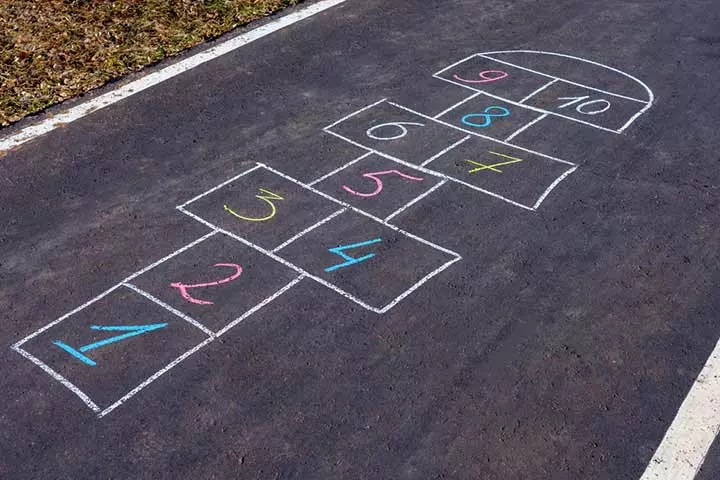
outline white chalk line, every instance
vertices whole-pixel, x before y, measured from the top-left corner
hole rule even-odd
[[[124,403],[153,382],[187,358],[195,353],[218,338],[213,336],[207,338],[197,346],[181,355],[165,367],[154,374],[125,395],[120,399],[106,408],[98,414],[98,418],[101,418],[108,414]]]
[[[714,348],[679,409],[677,414],[649,463],[640,480],[674,480],[695,478],[703,464],[705,458],[720,430],[720,340]]]
[[[388,104],[415,114],[422,117],[436,122],[459,131],[504,145],[510,147],[543,157],[551,160],[570,165],[577,165],[574,163],[555,157],[514,144],[475,132],[452,124],[439,119],[434,119],[426,115],[403,106],[389,101]],[[379,153],[376,150],[375,153]]]
[[[435,160],[439,158],[460,145],[471,138],[472,138],[472,135],[467,135],[462,139],[439,152],[435,155],[420,164],[423,168],[424,167],[431,163]]]
[[[187,71],[192,69],[293,24],[308,18],[344,2],[346,0],[321,0],[291,13],[281,16],[276,19],[247,32],[227,40],[219,44],[159,70],[71,108],[65,112],[46,119],[37,124],[29,126],[14,134],[0,140],[0,151],[8,150],[55,129],[59,126],[73,122],[95,111],[99,110],[138,93]]]
[[[258,165],[257,165],[241,173],[218,185],[206,191],[187,201],[180,206],[184,207],[216,191],[233,182],[246,175],[247,175],[260,168]]]
[[[284,294],[307,276],[301,274],[272,295],[268,297],[260,303],[233,321],[225,327],[216,333],[217,337],[220,337],[253,314]]]
[[[366,152],[366,153],[349,162],[334,170],[308,183],[309,186],[312,186],[321,182],[347,168],[355,164],[373,154],[370,152]]]
[[[482,92],[478,91],[468,97],[435,115],[433,118],[439,118],[456,108],[473,99],[482,94]]]
[[[95,412],[99,412],[100,408],[86,394],[71,382],[34,356],[21,348],[16,344],[11,348],[15,351],[38,366],[53,378],[64,386],[82,400],[85,405]]]
[[[571,174],[576,171],[578,167],[574,166],[565,172],[559,177],[546,189],[533,206],[533,210],[537,210],[550,193],[566,178]]]
[[[157,298],[133,284],[129,283],[123,283],[124,286],[142,296],[152,302],[165,309],[189,323],[209,336],[214,336],[214,332],[196,320]]]
[[[118,283],[95,297],[76,308],[44,326],[17,342],[11,347],[16,349],[26,342],[61,322],[71,316],[80,311],[111,293],[121,287],[123,283]]]
[[[463,257],[456,257],[428,274],[420,280],[411,288],[407,290],[387,305],[381,310],[381,313],[385,313],[391,309],[408,296],[423,285],[429,280],[443,271],[449,267],[456,262],[461,260]]]
[[[565,78],[552,75],[541,72],[509,62],[492,57],[487,54],[478,54],[478,56],[488,59],[510,66],[549,78],[589,90],[620,98],[627,100],[645,104],[648,103],[648,100],[643,100],[619,94],[606,90],[593,87],[580,83],[571,81]],[[566,55],[554,54],[553,55],[576,59],[612,70],[625,76],[630,77],[642,84],[640,81],[621,71],[608,66],[576,57],[571,57]],[[547,53],[545,52],[532,52],[535,53]]]
[[[558,82],[558,79],[553,79],[537,89],[519,101],[520,104],[523,104],[530,99],[546,89],[555,83]]]
[[[520,134],[539,122],[548,117],[548,114],[543,114],[519,128],[504,140],[506,142],[510,142]]]
[[[127,401],[167,372],[198,351],[213,341],[217,339],[244,320],[266,306],[286,292],[302,280],[305,275],[301,275],[294,279],[272,295],[268,297],[223,328],[216,333],[209,331],[209,337],[192,349],[181,355],[169,364],[157,372],[137,386],[117,401],[98,414],[99,419],[103,417]],[[127,285],[131,289],[134,286]]]
[[[461,180],[438,171],[431,170],[421,166],[415,165],[379,151],[374,151],[374,153],[388,159],[398,163],[420,171],[440,178],[458,183],[485,194],[513,205],[527,210],[534,211],[532,207],[522,204],[490,191],[481,188]],[[328,131],[328,133],[332,134],[349,142],[355,144],[352,140],[346,138],[341,135],[334,132]]]
[[[425,192],[398,209],[384,219],[384,222],[389,222],[393,218],[401,214],[405,211],[410,207],[428,196],[448,182],[446,179],[442,179],[441,181]]]
[[[441,74],[448,70],[453,68],[475,57],[479,55],[480,54],[475,53],[461,60],[454,63],[449,66],[445,67],[439,71],[433,74],[433,76],[436,76]]]
[[[388,99],[384,98],[370,105],[364,107],[351,113],[331,124],[323,128],[325,129],[323,130],[332,128],[350,118],[357,115],[386,101]]]
[[[201,243],[217,234],[218,232],[214,230],[205,235],[174,251],[161,259],[138,271],[127,277],[119,283],[122,284],[130,281],[174,257]]]
[[[273,253],[276,253],[312,231],[330,221],[336,217],[346,212],[348,208],[342,208],[327,217],[308,227],[281,244],[272,250]]]

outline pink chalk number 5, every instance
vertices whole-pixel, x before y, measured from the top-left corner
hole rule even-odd
[[[197,299],[190,295],[189,290],[192,289],[218,286],[232,281],[238,278],[242,272],[242,266],[235,264],[218,263],[213,266],[218,267],[225,267],[232,268],[236,271],[231,275],[223,279],[212,282],[188,285],[180,282],[170,283],[171,287],[178,289],[183,298],[184,298],[191,303],[201,305],[212,305],[214,302]]]
[[[355,191],[346,185],[342,185],[342,188],[346,191],[354,195],[362,197],[372,197],[381,193],[383,189],[383,183],[379,176],[386,175],[395,174],[407,180],[414,181],[423,181],[425,178],[416,177],[403,173],[397,170],[386,170],[388,171],[372,172],[366,173],[361,176],[373,180],[376,184],[376,189],[370,193],[363,193]]]

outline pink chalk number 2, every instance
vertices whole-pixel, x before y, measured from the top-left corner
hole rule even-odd
[[[177,288],[184,299],[191,303],[201,305],[212,305],[214,302],[197,299],[190,295],[189,290],[194,289],[218,286],[232,281],[241,276],[242,268],[240,265],[227,263],[219,263],[214,265],[216,267],[225,267],[235,269],[234,273],[227,277],[213,282],[194,284],[190,285],[179,282],[171,283],[171,287]]]

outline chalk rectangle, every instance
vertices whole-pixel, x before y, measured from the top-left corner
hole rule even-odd
[[[60,376],[77,389],[76,394],[84,395],[100,408],[108,406],[193,346],[210,337],[206,332],[126,287],[120,287],[28,340],[17,348],[26,352]]]
[[[433,161],[425,167],[441,173],[455,181],[493,194],[497,196],[530,209],[536,209],[558,183],[577,168],[575,165],[557,161],[508,145],[477,137],[473,138]]]
[[[560,80],[558,80],[527,100],[525,104],[574,120],[588,123],[598,127],[618,131],[631,119],[645,109],[647,104],[638,101],[610,95]]]
[[[434,176],[408,166],[404,166],[386,158],[373,154],[366,157],[316,184],[316,188],[330,195],[378,218],[385,218],[415,198],[422,195],[442,181],[440,177]]]
[[[475,55],[444,69],[434,75],[437,78],[477,92],[486,92],[511,101],[519,102],[538,89],[541,88],[553,79],[541,74],[535,73],[499,62],[493,59],[479,55]]]
[[[502,141],[520,128],[533,122],[542,117],[543,113],[527,108],[522,105],[508,103],[484,94],[480,94],[464,102],[452,109],[444,112],[438,119],[475,134],[491,137]]]
[[[362,147],[392,156],[408,162],[418,164],[462,139],[464,135],[456,130],[395,106],[385,100],[363,109],[326,128],[327,131]]]
[[[435,248],[394,228],[349,211],[307,234],[280,252],[283,258],[309,272],[311,276],[333,286],[350,298],[358,300],[378,312],[385,312],[425,282],[457,260],[459,256]]]
[[[271,172],[265,168],[260,167],[218,188],[212,189],[209,193],[185,204],[184,209],[218,228],[235,234],[264,249],[270,250],[338,210],[336,204],[299,185]]]
[[[252,248],[222,234],[217,235],[135,278],[132,283],[160,301],[198,321],[213,332],[217,333],[253,307],[280,289],[297,276],[295,271]]]

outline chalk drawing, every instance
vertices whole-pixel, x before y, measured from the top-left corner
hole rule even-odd
[[[558,106],[559,110],[576,104],[576,112],[587,115],[596,115],[606,111],[611,107],[611,103],[608,100],[600,99],[582,102],[592,97],[588,96],[582,96],[580,97],[559,97],[558,100],[571,100],[571,101]],[[601,104],[603,106],[593,110],[587,108],[594,104]]]
[[[345,253],[345,251],[362,247],[382,242],[382,238],[376,238],[371,240],[327,249],[332,253],[342,257],[346,262],[329,267],[324,270],[326,272],[330,272],[353,265],[364,262],[375,257],[375,253],[368,254],[358,258],[351,257]]]
[[[408,130],[405,125],[414,126],[418,126],[422,127],[424,124],[413,122],[389,122],[391,123],[386,123],[375,126],[368,129],[366,133],[368,137],[376,140],[389,141],[399,139],[404,137],[408,134]],[[384,136],[379,136],[374,134],[375,131],[387,127],[395,127],[400,130],[396,135]]]
[[[490,170],[497,173],[502,173],[502,170],[498,169],[497,167],[523,162],[523,160],[518,158],[495,152],[489,151],[490,154],[499,156],[510,160],[508,161],[490,165],[486,165],[481,163],[470,160],[465,161],[477,167],[472,169],[467,172],[469,173],[475,173],[479,171],[486,170]]]
[[[90,366],[96,366],[96,362],[85,355],[84,353],[98,348],[130,338],[135,336],[144,334],[167,327],[167,323],[158,324],[133,326],[124,325],[118,326],[100,326],[94,325],[90,327],[92,330],[103,331],[122,331],[127,333],[122,334],[89,344],[76,349],[59,340],[51,342],[77,359]]]
[[[507,72],[499,70],[487,70],[479,72],[480,80],[472,80],[461,78],[457,74],[453,75],[454,78],[460,81],[473,84],[482,84],[494,82],[508,77],[509,75]],[[489,74],[497,74],[491,77]]]
[[[492,124],[493,118],[501,118],[510,116],[511,112],[507,108],[499,106],[489,106],[480,114],[470,114],[463,116],[461,120],[463,124],[474,127],[481,128],[487,128]],[[470,120],[478,117],[482,118],[484,119],[482,123],[477,123]],[[492,110],[498,111],[501,113],[491,113]]]
[[[286,292],[305,278],[309,278],[368,310],[380,314],[388,312],[431,279],[462,259],[457,253],[397,227],[389,222],[449,184],[461,185],[528,211],[536,212],[550,193],[578,167],[575,163],[535,151],[511,142],[528,128],[539,125],[541,120],[551,115],[614,133],[621,133],[654,104],[654,95],[648,87],[637,79],[617,69],[569,55],[521,50],[515,52],[558,57],[605,68],[638,83],[646,89],[648,99],[642,99],[581,84],[553,75],[528,68],[495,56],[514,52],[502,51],[477,54],[456,62],[432,76],[472,91],[471,95],[434,116],[424,114],[384,99],[350,113],[322,130],[362,149],[364,154],[309,183],[304,183],[261,163],[201,193],[179,206],[178,210],[209,228],[208,233],[135,273],[93,299],[34,332],[12,346],[14,350],[36,365],[74,393],[99,417],[109,414],[177,365]],[[111,405],[103,408],[71,382],[22,348],[23,344],[121,287],[127,288],[164,308],[198,328],[208,336],[205,340],[151,376]],[[225,235],[271,258],[297,273],[297,277],[280,290],[249,310],[218,332],[214,332],[190,317],[129,282],[142,274],[215,235]],[[357,213],[397,233],[448,255],[449,259],[426,274],[384,305],[374,306],[330,282],[299,267],[281,256],[282,249],[330,221],[343,221],[345,212]],[[337,211],[285,239],[278,238],[279,246],[269,251],[188,211],[185,207],[248,174],[261,168],[340,206]],[[534,203],[526,205],[454,177],[425,167],[465,144],[474,137],[565,165],[567,169],[548,186]],[[314,188],[315,184],[330,178],[372,154],[388,159],[402,166],[441,179],[437,184],[382,219]],[[613,97],[636,102],[639,108],[620,129],[613,129],[526,104],[545,90],[561,82],[581,87],[604,96],[557,97],[563,102],[556,110],[575,109],[578,113],[592,117],[609,110]],[[436,128],[447,128],[454,132],[451,146],[445,144],[439,153],[415,161],[421,165],[399,159],[377,148],[378,143],[404,139],[412,129],[434,123]],[[93,330],[119,333],[114,336],[76,348],[60,340],[53,340],[53,344],[87,366],[98,364],[85,353],[137,336],[150,333],[167,327],[167,322],[146,325],[114,326],[92,325]],[[368,146],[360,139],[353,139],[332,130],[338,125],[383,103],[415,115],[424,120],[406,123],[377,117],[373,122],[391,121],[363,127],[367,139],[378,141]],[[486,85],[502,85],[502,80],[512,77],[505,66],[527,71],[548,79],[542,86],[528,93],[519,103],[481,89]],[[478,131],[490,127],[494,121],[511,115],[511,106],[540,113],[535,118],[519,128],[503,141],[482,134]],[[356,257],[350,255],[349,251],[379,245],[384,240],[379,237],[366,241],[328,248],[329,252],[341,258],[343,262],[323,269],[326,274],[368,261],[376,257],[376,253],[367,251]],[[232,269],[232,273],[217,281],[191,284],[176,282],[170,283],[189,304],[212,305],[210,301],[191,295],[190,290],[218,287],[240,278],[243,270],[239,264],[219,263],[215,267]],[[509,106],[492,105],[482,112],[463,116],[461,123],[471,129],[441,121],[442,117],[479,95],[485,95]],[[267,204],[269,210],[266,215],[254,217],[241,214],[228,205],[224,205],[224,211],[242,221],[265,222],[277,217],[278,202],[286,200],[284,196],[261,187],[256,198]],[[359,197],[376,197],[384,191],[383,175],[396,175],[404,180],[418,182],[426,178],[405,174],[399,168],[361,174],[376,184],[372,192],[359,191],[342,184],[343,191]],[[455,73],[445,78],[442,74],[475,57],[497,63],[497,68],[481,70],[476,78],[465,78]],[[501,167],[526,161],[520,157],[488,149],[489,154],[504,159],[498,163],[488,164],[467,160],[472,167],[468,173],[473,174],[485,171],[503,174]],[[322,10],[343,0],[320,1]],[[23,133],[13,141],[24,142],[28,137]],[[464,132],[464,137],[457,142],[457,132]]]
[[[184,298],[191,303],[201,305],[213,305],[214,302],[197,299],[191,296],[188,290],[192,289],[216,286],[228,283],[240,277],[243,270],[240,265],[234,264],[219,263],[214,265],[216,267],[227,267],[235,269],[235,272],[229,276],[220,280],[211,282],[188,285],[180,282],[171,283],[170,286],[179,290],[183,298]]]
[[[346,185],[342,185],[342,188],[346,191],[354,195],[362,197],[372,197],[380,194],[383,189],[383,183],[379,176],[394,174],[399,176],[404,179],[412,181],[423,181],[423,177],[415,177],[401,172],[397,170],[386,170],[388,171],[373,172],[362,174],[363,177],[373,180],[376,184],[376,189],[370,193],[363,193],[355,191]]]
[[[239,219],[252,222],[263,222],[274,218],[277,212],[277,208],[273,202],[273,201],[284,200],[284,197],[260,187],[259,191],[265,195],[256,195],[257,198],[267,203],[271,208],[270,214],[264,217],[256,218],[246,217],[238,214],[226,205],[224,205],[224,210]]]

